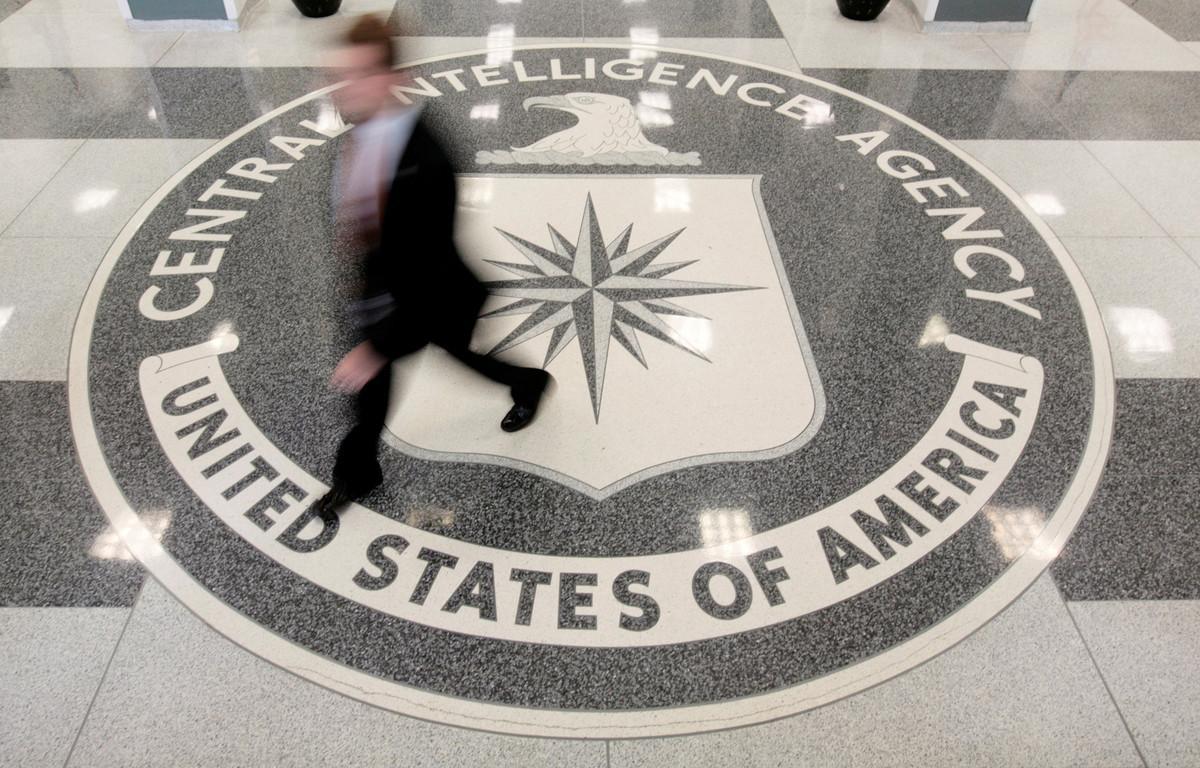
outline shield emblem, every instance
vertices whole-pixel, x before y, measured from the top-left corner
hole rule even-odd
[[[473,347],[519,365],[547,368],[556,380],[532,427],[513,436],[496,428],[508,394],[433,347],[402,363],[386,438],[395,448],[425,459],[503,464],[548,477],[598,499],[648,477],[695,464],[768,458],[796,450],[816,432],[825,409],[820,381],[761,201],[758,176],[542,175],[468,175],[460,178],[460,243],[468,264],[493,292],[476,330]]]

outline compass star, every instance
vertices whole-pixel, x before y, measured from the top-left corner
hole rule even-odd
[[[610,342],[613,338],[644,366],[648,367],[637,336],[637,330],[708,362],[708,358],[659,316],[677,316],[707,319],[669,299],[750,290],[758,288],[668,279],[664,277],[696,262],[653,263],[684,230],[680,230],[631,250],[632,223],[615,240],[606,244],[589,193],[575,244],[548,224],[552,251],[503,230],[497,230],[527,259],[529,263],[489,262],[519,277],[485,283],[492,294],[517,300],[482,316],[529,315],[490,351],[496,354],[551,332],[544,365],[549,365],[573,339],[578,339],[595,418],[598,422]]]

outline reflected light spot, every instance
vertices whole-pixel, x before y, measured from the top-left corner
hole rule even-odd
[[[141,523],[118,527],[109,526],[95,539],[89,551],[93,558],[109,560],[134,560],[133,555],[125,545],[124,541],[129,541],[136,546],[139,542],[148,540],[159,541],[170,523],[170,512],[165,510],[147,512],[140,516]]]
[[[686,179],[658,178],[654,181],[655,191],[654,195],[655,203],[655,210],[659,212],[670,211],[689,212],[691,208],[690,188]]]
[[[992,527],[993,536],[1005,556],[1011,560],[1027,553],[1046,560],[1053,560],[1059,553],[1059,548],[1035,542],[1045,524],[1044,514],[1037,508],[1007,508],[990,506],[985,509],[985,514]]]
[[[651,46],[658,45],[660,38],[656,27],[632,27],[630,31],[629,38],[633,44],[629,52],[629,59],[636,61],[643,61],[657,57],[657,52]]]
[[[712,323],[708,318],[680,317],[676,316],[664,320],[693,348],[703,353],[709,352],[712,348],[713,340]]]
[[[640,44],[654,45],[658,43],[660,38],[656,27],[632,27],[629,36],[633,43]]]
[[[940,315],[934,315],[928,320],[917,346],[922,348],[937,344],[943,343],[950,330],[944,318]]]
[[[106,207],[116,196],[119,190],[110,188],[108,189],[92,189],[86,190],[79,195],[75,200],[74,209],[76,213],[83,213]]]
[[[639,95],[639,102],[636,108],[636,112],[641,125],[649,127],[657,127],[674,125],[674,121],[666,110],[671,110],[671,103],[669,95],[665,92],[659,91],[641,91]]]
[[[338,132],[345,127],[345,123],[342,117],[330,99],[324,97],[319,104],[317,120],[315,122],[320,129],[332,133]]]
[[[724,508],[701,511],[698,516],[702,543],[706,549],[720,548],[723,554],[749,554],[752,544],[749,540],[752,534],[747,512],[743,509]]]
[[[1042,216],[1060,216],[1066,213],[1065,209],[1057,197],[1048,193],[1031,193],[1024,196],[1025,200],[1035,212]]]
[[[157,121],[158,117],[157,112],[155,107],[150,107],[147,113],[148,119],[152,121]]]
[[[639,104],[636,109],[637,118],[643,127],[663,127],[673,125],[674,121],[670,114],[662,110],[649,107],[643,104]]]
[[[805,111],[800,119],[802,126],[807,129],[834,123],[835,119],[831,104],[822,102],[820,103],[811,103]]]
[[[490,103],[488,104],[479,104],[472,107],[469,114],[471,119],[498,120],[500,113],[500,107],[499,103]]]
[[[460,205],[467,207],[484,207],[493,200],[493,186],[490,179],[481,178],[472,180],[472,183],[463,185],[460,189],[459,197]]]
[[[641,91],[639,94],[639,102],[645,105],[656,109],[667,110],[671,110],[671,103],[669,94],[663,91]]]
[[[220,354],[227,351],[231,351],[236,348],[235,335],[234,327],[232,322],[227,321],[218,324],[214,329],[210,337],[209,343],[214,349],[216,354]]]
[[[1115,331],[1126,351],[1135,357],[1151,359],[1173,352],[1175,348],[1171,324],[1165,317],[1150,308],[1140,307],[1110,307],[1107,311],[1111,326]]]
[[[488,52],[486,60],[486,64],[499,64],[513,61],[513,44],[515,37],[515,27],[511,23],[501,25],[491,25],[487,37],[487,46]]]
[[[10,320],[15,310],[15,307],[8,306],[10,307],[0,307],[0,332],[2,332]]]

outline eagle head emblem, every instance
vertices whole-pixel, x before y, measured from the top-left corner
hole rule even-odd
[[[561,111],[572,115],[577,121],[570,127],[559,131],[526,146],[491,152],[483,151],[476,154],[479,164],[654,165],[700,165],[698,152],[676,153],[651,141],[645,136],[635,107],[627,98],[611,94],[584,92],[573,92],[568,94],[530,97],[523,101],[524,110],[545,109]]]

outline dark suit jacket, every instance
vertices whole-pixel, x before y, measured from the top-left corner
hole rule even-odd
[[[365,334],[378,351],[392,359],[414,351],[432,342],[445,347],[466,346],[488,292],[464,264],[455,245],[456,177],[446,152],[421,118],[417,123],[400,160],[381,219],[378,247],[367,255],[364,267],[364,299],[390,297],[393,303],[391,313],[365,327]]]

